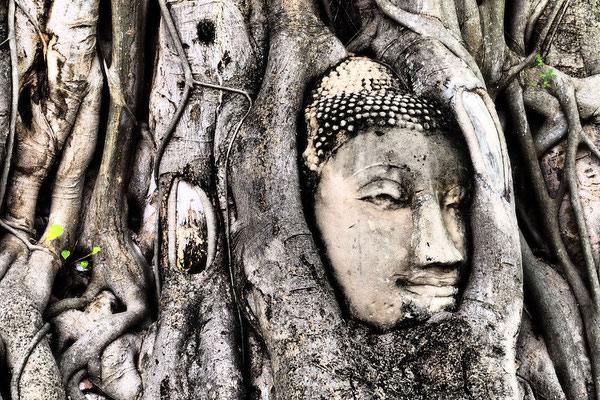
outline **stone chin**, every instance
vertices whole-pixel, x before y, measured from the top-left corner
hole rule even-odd
[[[436,287],[433,293],[414,294],[409,287],[401,289],[403,293],[397,297],[397,302],[390,302],[389,299],[376,298],[367,304],[351,304],[349,298],[346,298],[347,307],[351,317],[356,320],[384,332],[403,327],[425,322],[437,313],[455,311],[457,306],[457,295],[458,289],[454,286],[447,287]],[[437,289],[443,289],[443,292],[448,292],[455,293],[449,295],[441,294]]]

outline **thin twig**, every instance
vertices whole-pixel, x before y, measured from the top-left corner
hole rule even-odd
[[[24,354],[22,358],[16,366],[15,372],[12,377],[11,382],[11,392],[14,400],[19,400],[19,386],[22,373],[25,367],[30,356],[35,349],[39,343],[45,336],[49,332],[51,325],[47,321],[40,329],[32,339],[28,346],[25,350]]]
[[[191,67],[188,60],[179,35],[176,28],[170,12],[166,4],[166,0],[158,0],[162,19],[166,25],[167,30],[175,47],[181,62],[184,74],[184,86],[181,98],[174,115],[169,124],[161,141],[157,150],[156,158],[153,173],[155,183],[158,188],[159,180],[159,175],[160,163],[165,149],[185,108],[190,95],[193,84],[193,79]]]
[[[249,109],[248,107],[249,110],[252,104],[252,101],[250,96],[249,93],[243,90],[225,86],[213,84],[208,83],[195,80],[192,81],[196,85],[203,86],[203,87],[226,91],[238,94],[245,96],[249,103]]]
[[[238,298],[236,293],[233,269],[233,265],[231,239],[231,227],[229,203],[229,194],[228,169],[230,156],[234,142],[242,125],[248,116],[252,108],[252,100],[246,92],[246,98],[249,103],[248,109],[241,119],[238,123],[229,142],[225,158],[224,175],[225,204],[226,232],[225,231],[228,259],[228,269],[232,293],[234,301],[236,305],[238,319],[242,340],[244,336],[244,331],[242,315]],[[241,355],[242,353],[242,363],[244,363],[244,351],[242,346]]]

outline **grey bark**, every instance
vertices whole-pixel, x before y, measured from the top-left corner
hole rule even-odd
[[[12,87],[10,50],[7,46],[3,46],[0,50],[0,80],[2,83],[2,87],[0,90],[0,125],[1,129],[0,140],[0,160],[4,160],[6,156],[6,142],[10,128],[10,124],[12,101]],[[0,5],[0,37],[8,38],[8,3]]]
[[[205,215],[218,210],[213,145],[221,110],[233,106],[239,98],[211,89],[198,88],[193,93],[166,149],[160,167],[161,187],[160,206],[162,231],[161,276],[163,284],[156,332],[146,338],[152,349],[141,356],[145,387],[144,398],[153,399],[163,397],[174,399],[200,398],[242,398],[244,391],[241,360],[242,343],[226,265],[227,254],[222,220],[214,221],[219,235],[213,239],[209,234],[211,221]],[[216,8],[213,4],[189,3],[172,4],[171,11],[196,80],[204,82],[239,86],[241,74],[250,72],[255,59],[250,34],[244,28],[251,13],[250,7],[240,7],[234,2],[227,2]],[[158,53],[150,104],[150,129],[157,143],[162,141],[176,106],[181,100],[180,82],[183,74],[180,59],[173,59],[174,45],[162,24],[158,40]],[[202,204],[200,227],[192,225],[187,231],[178,215],[182,194],[176,190],[182,182],[209,195],[210,204]],[[209,261],[212,246],[216,246],[216,257]],[[186,17],[191,14],[197,16],[192,21]]]
[[[597,73],[597,1],[566,12],[566,32],[550,30],[548,22],[563,15],[560,1],[529,2],[427,0],[412,2],[381,0],[352,2],[356,26],[346,47],[336,35],[342,3],[304,0],[167,1],[185,58],[165,27],[165,9],[156,38],[146,27],[148,2],[111,1],[110,34],[95,27],[107,4],[92,2],[40,1],[21,1],[17,13],[18,69],[11,70],[9,48],[0,46],[0,160],[6,160],[9,124],[15,117],[10,74],[19,77],[22,111],[17,124],[16,153],[3,212],[7,231],[0,240],[0,335],[7,349],[7,360],[22,398],[84,398],[80,387],[118,399],[257,398],[342,398],[515,399],[538,388],[549,398],[586,399],[598,394],[599,336],[595,269],[591,253],[584,257],[589,268],[575,268],[559,234],[556,206],[549,196],[537,160],[539,153],[568,135],[568,165],[574,166],[579,141],[593,150],[578,120],[598,120],[597,81],[586,77]],[[454,114],[463,131],[475,170],[471,228],[473,239],[472,269],[458,312],[436,317],[425,324],[380,334],[353,321],[341,310],[303,212],[297,157],[298,118],[308,84],[350,52],[365,52],[393,67],[412,91],[436,99]],[[540,225],[552,251],[569,285],[544,261],[536,260],[517,228],[511,166],[497,107],[504,113],[499,94],[508,86],[515,135],[543,212]],[[533,53],[546,51],[548,42],[558,77],[549,90],[527,88]],[[523,251],[526,295],[545,339],[534,338],[532,322],[526,318],[517,343],[523,307],[521,247]],[[96,246],[102,250],[90,257],[91,272],[62,255],[64,249],[87,254]],[[548,117],[534,146],[527,106]],[[54,179],[49,210],[40,212],[42,181]],[[45,321],[52,321],[56,336],[31,345]],[[66,233],[53,241],[44,242],[53,223],[63,225]],[[576,211],[580,239],[585,244],[585,215]],[[0,36],[5,35],[8,8],[0,5]],[[253,103],[239,133],[237,129],[249,106],[239,90],[250,94]],[[570,173],[569,192],[577,208],[577,182]],[[99,125],[104,148],[93,156]],[[178,108],[184,111],[171,132],[169,127]],[[153,76],[144,76],[144,63],[153,63]],[[157,257],[158,272],[149,267],[153,252]],[[517,369],[515,348],[523,358]],[[574,41],[580,45],[576,52],[567,47]],[[104,77],[109,94],[101,94]],[[544,364],[541,375],[532,372]]]

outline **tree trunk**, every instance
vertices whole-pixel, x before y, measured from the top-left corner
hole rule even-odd
[[[8,0],[0,9],[0,86],[0,212],[0,335],[5,379],[0,379],[0,399],[318,399],[322,398],[513,399],[600,399],[600,246],[598,162],[600,4],[596,1],[401,0],[283,0],[155,1]],[[471,167],[468,265],[455,309],[435,314],[427,320],[381,331],[350,312],[315,224],[300,155],[307,139],[302,117],[314,83],[355,53],[391,67],[406,91],[435,103],[461,130]]]

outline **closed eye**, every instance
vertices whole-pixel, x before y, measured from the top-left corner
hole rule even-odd
[[[364,197],[359,199],[373,204],[379,207],[389,209],[398,208],[404,204],[394,197],[387,194],[378,194],[380,195],[369,197]]]
[[[380,208],[387,209],[395,209],[407,206],[409,199],[407,192],[398,182],[386,179],[383,179],[370,182],[359,189],[357,199],[370,203]]]

